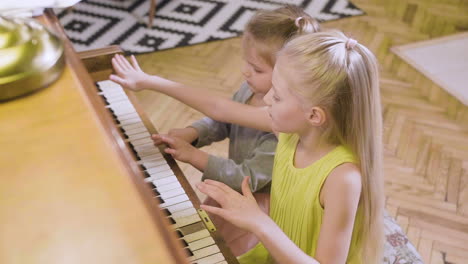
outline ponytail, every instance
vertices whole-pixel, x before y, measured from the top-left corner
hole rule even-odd
[[[361,174],[362,189],[357,217],[362,217],[361,225],[355,227],[360,237],[355,240],[361,245],[363,263],[380,263],[383,246],[383,190],[382,157],[383,153],[382,142],[382,116],[380,98],[378,69],[376,59],[367,48],[337,31],[310,34],[298,37],[289,42],[279,54],[279,57],[287,57],[288,66],[293,67],[298,75],[296,86],[291,88],[308,104],[322,107],[327,114],[328,120],[323,129],[323,138],[330,143],[343,145],[349,148],[356,157]]]

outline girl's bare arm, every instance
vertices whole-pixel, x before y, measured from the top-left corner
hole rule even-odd
[[[167,95],[174,98],[187,105],[201,112],[211,118],[218,121],[232,123],[247,127],[265,131],[271,131],[271,122],[266,107],[256,107],[243,104],[236,102],[218,95],[208,90],[197,89],[153,75],[148,75],[141,70],[135,58],[132,55],[130,64],[122,55],[116,55],[111,61],[117,75],[111,75],[110,79],[119,84],[125,88],[137,91],[144,89],[153,90]]]

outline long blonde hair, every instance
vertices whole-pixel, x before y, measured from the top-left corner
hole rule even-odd
[[[324,128],[323,138],[331,143],[345,145],[353,152],[358,161],[362,179],[362,189],[359,208],[362,217],[361,226],[355,226],[361,237],[357,239],[362,247],[362,258],[365,263],[380,263],[383,244],[383,187],[382,158],[383,154],[382,141],[382,116],[380,99],[378,65],[375,57],[366,47],[351,40],[339,31],[330,31],[310,34],[300,36],[290,41],[278,55],[287,59],[288,66],[292,66],[298,76],[297,81],[292,89],[303,100],[313,105],[322,107],[327,114],[328,120]]]
[[[244,37],[253,44],[249,45],[258,50],[260,56],[270,65],[274,67],[277,51],[281,49],[288,40],[297,35],[305,33],[320,32],[320,25],[318,21],[307,14],[304,10],[299,7],[291,5],[287,5],[273,10],[259,10],[254,14],[245,27]]]

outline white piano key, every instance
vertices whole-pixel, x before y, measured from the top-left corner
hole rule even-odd
[[[140,145],[134,148],[136,150],[144,150],[153,149],[157,149],[157,148],[152,141],[151,143],[147,143],[147,144]],[[147,131],[141,131],[137,134],[143,133],[147,133]]]
[[[216,244],[214,240],[211,236],[210,236],[203,238],[187,244],[190,246],[188,246],[189,248],[192,252],[199,249],[210,246]]]
[[[195,255],[190,257],[189,258],[190,261],[195,261],[196,259],[198,264],[199,262],[197,261],[208,256],[210,256],[220,252],[220,251],[217,245],[213,245],[197,250],[191,252]],[[223,260],[224,259],[218,259],[220,260],[216,260],[216,262]],[[215,263],[214,261],[212,262],[203,262],[206,263]]]
[[[226,259],[224,257],[222,254],[223,253],[215,253],[217,254],[210,255],[206,257],[199,259],[198,259],[194,262],[197,264],[215,264],[221,262]]]
[[[186,194],[182,194],[184,195],[181,195],[165,200],[164,203],[160,204],[160,207],[165,208],[172,205],[179,203],[184,202],[189,200],[188,196]]]
[[[132,129],[128,129],[127,127],[127,129],[123,128],[125,132],[125,134],[131,136],[129,135],[137,134],[143,132],[149,133],[147,129],[143,126],[139,127],[137,127]]]
[[[122,95],[117,96],[109,97],[103,96],[105,100],[108,105],[105,107],[109,108],[110,106],[111,105],[120,102],[130,101],[129,100],[126,96]]]
[[[156,148],[148,150],[140,150],[136,151],[141,158],[146,158],[151,156],[151,157],[158,154],[161,154],[159,150]]]
[[[147,132],[140,132],[140,133],[132,135],[127,135],[130,142],[134,140],[142,139],[143,138],[147,138],[151,139],[151,135]]]
[[[159,196],[164,200],[166,200],[173,197],[178,196],[182,194],[185,194],[185,192],[183,188],[178,188],[174,189],[162,192],[158,191],[160,194]]]
[[[136,123],[121,125],[121,127],[125,130],[131,130],[141,127],[145,128],[145,127],[143,122],[134,122]]]
[[[144,157],[140,161],[136,162],[140,165],[144,165],[147,168],[149,168],[157,166],[164,164],[168,164],[167,163],[161,153],[159,151],[159,153]]]
[[[174,176],[170,176],[172,177],[165,177],[160,179],[156,179],[152,181],[153,185],[155,185],[159,190],[159,186],[160,187],[173,182],[178,181],[176,177]]]
[[[174,228],[178,228],[182,227],[195,223],[202,221],[197,213],[196,214],[185,217],[180,218],[176,219],[172,218],[174,219],[176,223],[172,225]]]
[[[138,114],[136,112],[132,113],[123,115],[117,115],[117,118],[120,120],[118,121],[123,121],[128,119],[139,118]]]
[[[160,153],[156,153],[158,154],[155,154],[143,157],[139,157],[142,159],[136,162],[139,163],[137,164],[141,165],[146,162],[161,162],[165,164],[167,163],[164,159]]]
[[[138,123],[142,123],[142,121],[139,117],[136,117],[132,118],[123,120],[119,120],[120,122],[120,126],[123,126],[130,125]]]
[[[135,108],[134,107],[131,103],[129,99],[127,98],[125,98],[126,99],[122,101],[122,100],[115,102],[112,103],[107,106],[107,107],[112,109],[115,110],[125,110],[130,109],[136,112]],[[125,97],[121,97],[123,98]]]
[[[158,180],[166,178],[170,178],[175,177],[175,176],[172,170],[167,170],[165,171],[164,171],[152,174],[148,173],[151,176],[146,178],[145,177],[145,182],[153,182],[153,185],[155,180]],[[169,183],[163,183],[163,185],[158,186],[160,187],[173,182],[171,181],[167,182]]]
[[[125,101],[129,102],[129,100],[125,93],[122,92],[122,93],[110,95],[107,95],[103,93],[102,95],[106,100],[107,102],[111,104],[117,102],[121,101]]]
[[[150,176],[145,178],[144,181],[144,182],[149,183],[153,183],[153,185],[154,185],[153,181],[165,178],[169,178],[170,177],[175,176],[172,171],[168,171],[157,175],[150,175]],[[167,184],[171,184],[174,182],[170,182],[163,185],[159,186],[159,188],[164,188],[164,190],[167,190],[167,188],[163,187],[167,185]]]
[[[183,217],[189,215],[191,215],[193,211],[197,211],[193,205],[191,201],[187,201],[185,202],[176,204],[166,207],[166,208],[173,217],[175,215],[177,218],[180,214],[182,218]]]
[[[174,209],[173,207],[169,207],[165,208],[170,212],[172,218],[176,219],[189,216],[195,214],[197,214],[197,210],[192,206],[194,205],[190,203],[189,205],[184,205],[189,207],[185,209],[179,209],[178,211],[174,211]]]
[[[151,143],[154,141],[149,137],[145,138],[144,138],[133,140],[126,140],[126,141],[131,143],[135,146],[143,145],[146,144]]]
[[[184,233],[183,239],[188,243],[191,243],[198,240],[208,237],[211,237],[209,232],[207,229],[203,229],[196,232],[189,234],[185,235]]]
[[[158,191],[165,191],[177,188],[181,186],[179,182],[177,180],[176,182],[172,182],[168,184],[161,186],[158,188]]]
[[[123,90],[122,86],[110,80],[106,80],[98,82],[100,88],[103,89],[112,89],[119,90],[117,89]]]
[[[120,115],[126,113],[132,113],[136,112],[135,108],[133,106],[127,98],[126,100],[122,101],[123,100],[111,103],[105,107],[112,109],[113,110],[115,114]]]
[[[151,167],[144,166],[148,169],[145,170],[150,174],[155,174],[159,172],[162,172],[167,170],[171,170],[171,169],[167,163],[166,164],[164,159],[164,164],[162,161],[160,165],[156,166],[149,166]],[[148,163],[150,162],[144,164],[154,164],[154,162],[152,163]]]
[[[129,115],[136,114],[136,111],[134,109],[130,108],[111,108],[116,116],[119,118],[124,116]]]

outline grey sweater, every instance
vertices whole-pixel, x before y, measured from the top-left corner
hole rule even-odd
[[[277,143],[276,137],[273,133],[265,132],[254,129],[227,123],[219,122],[207,117],[206,117],[190,125],[198,131],[199,136],[195,144],[197,148],[209,145],[213,142],[223,141],[226,137],[230,138],[228,159],[223,158],[212,155],[209,155],[208,163],[203,173],[202,180],[206,179],[210,179],[223,182],[237,191],[241,191],[241,182],[245,176],[251,176],[250,186],[252,191],[269,192],[275,151]],[[233,95],[233,100],[238,102],[245,103],[253,95],[247,83],[244,83],[238,91]]]

